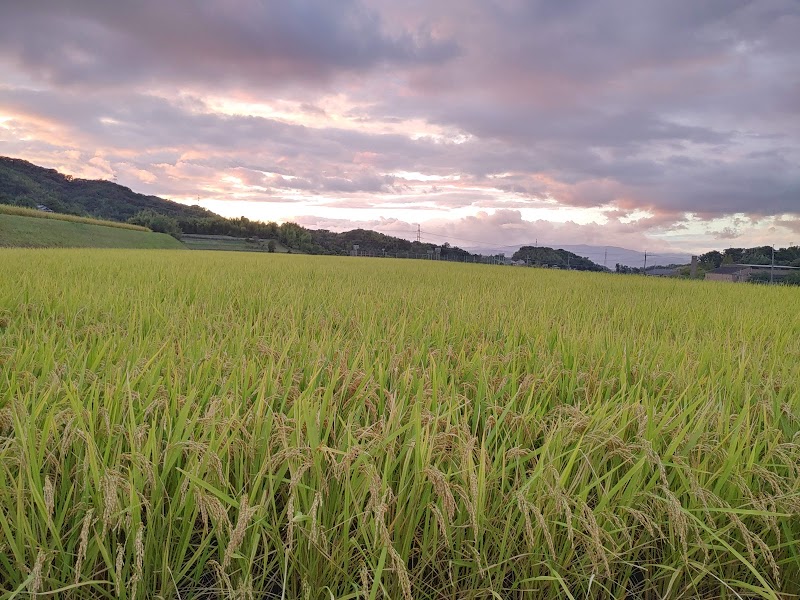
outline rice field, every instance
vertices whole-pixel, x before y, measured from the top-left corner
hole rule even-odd
[[[100,250],[0,250],[0,598],[448,599],[795,598],[800,587],[800,296],[792,289],[421,261],[198,252]]]

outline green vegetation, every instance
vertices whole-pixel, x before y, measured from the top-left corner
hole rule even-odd
[[[177,219],[177,225],[184,234],[244,239],[276,239],[284,246],[289,247],[298,252],[313,254],[325,254],[326,250],[313,241],[311,231],[293,223],[284,223],[280,225],[273,222],[266,223],[252,220],[242,217],[227,219],[215,215],[211,218],[195,219]]]
[[[800,286],[800,272],[793,272],[784,276],[782,279],[782,283],[789,285]]]
[[[800,295],[784,287],[720,286],[698,282],[428,262],[278,255],[65,250],[0,250],[0,567],[0,597],[40,593],[77,598],[193,598],[424,599],[789,598],[800,577]]]
[[[152,231],[149,228],[136,224],[102,220],[59,213],[42,211],[23,207],[0,204],[0,214],[47,219],[51,219],[79,223],[139,231]]]
[[[748,281],[751,283],[762,284],[774,283],[779,285],[800,286],[800,271],[795,271],[787,274],[785,273],[770,274],[769,270],[764,270],[763,272],[755,273],[751,275]]]
[[[586,258],[562,249],[555,249],[547,247],[538,247],[524,246],[512,255],[512,260],[523,260],[532,265],[555,267],[583,271],[605,271],[603,267]]]
[[[308,230],[312,240],[323,249],[325,254],[345,255],[350,254],[354,244],[359,246],[359,252],[374,255],[397,255],[398,257],[427,255],[434,252],[435,248],[439,247],[439,257],[443,260],[461,261],[466,257],[475,256],[460,248],[454,247],[446,242],[439,244],[414,242],[369,230],[357,229],[346,232],[336,233],[325,230]]]
[[[712,251],[699,256],[698,264],[700,271],[706,272],[727,264],[738,264],[767,265],[772,263],[772,248],[768,246],[749,248],[729,248],[723,251]],[[775,265],[800,267],[800,246],[790,246],[788,247],[775,249]]]
[[[188,206],[153,196],[138,194],[125,187],[109,181],[79,179],[37,166],[23,160],[4,157],[0,157],[0,203],[34,208],[39,204],[43,204],[55,212],[118,221],[126,221],[141,211],[149,209],[170,217],[217,217],[214,213],[199,207]]]
[[[144,227],[152,231],[169,234],[177,239],[181,239],[181,231],[175,219],[158,213],[150,209],[139,212],[128,220],[127,223]]]
[[[170,236],[160,233],[155,233],[140,227],[118,223],[111,224],[99,221],[79,218],[67,219],[57,218],[63,216],[50,213],[41,213],[29,216],[11,214],[0,208],[0,247],[16,247],[39,248],[51,247],[124,248],[154,248],[158,249],[183,248],[182,244]]]
[[[284,253],[290,250],[274,240],[263,240],[255,238],[243,238],[223,236],[205,235],[188,235],[184,234],[181,238],[182,242],[189,248],[195,250],[216,250],[239,251],[280,252]]]

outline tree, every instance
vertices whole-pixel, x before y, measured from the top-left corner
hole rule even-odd
[[[274,240],[269,240],[267,247],[268,248],[268,252],[273,253],[276,251],[276,244]]]
[[[128,223],[143,226],[148,228],[155,232],[166,233],[180,240],[181,231],[177,221],[173,218],[157,213],[149,208],[140,212],[128,219]]]
[[[721,252],[717,251],[712,251],[699,256],[699,264],[706,266],[707,269],[713,269],[717,268],[721,265],[723,260],[723,256]]]
[[[771,261],[771,256],[768,256],[761,251],[761,249],[754,249],[747,252],[742,255],[741,262],[744,264],[769,265]]]

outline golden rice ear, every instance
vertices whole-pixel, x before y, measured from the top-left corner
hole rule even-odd
[[[44,579],[43,570],[47,558],[47,554],[43,549],[39,549],[35,561],[34,565],[30,572],[28,591],[31,596],[35,597],[42,588]]]
[[[224,554],[222,568],[226,570],[234,554],[237,551],[243,540],[249,523],[255,513],[259,510],[259,506],[250,507],[248,504],[248,496],[244,493],[241,497],[239,505],[239,513],[235,527],[231,533],[229,542]]]

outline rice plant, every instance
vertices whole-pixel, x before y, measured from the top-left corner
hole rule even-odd
[[[1,250],[0,267],[0,597],[132,598],[418,599],[791,598],[800,591],[800,297],[791,289],[400,260],[162,251]]]

